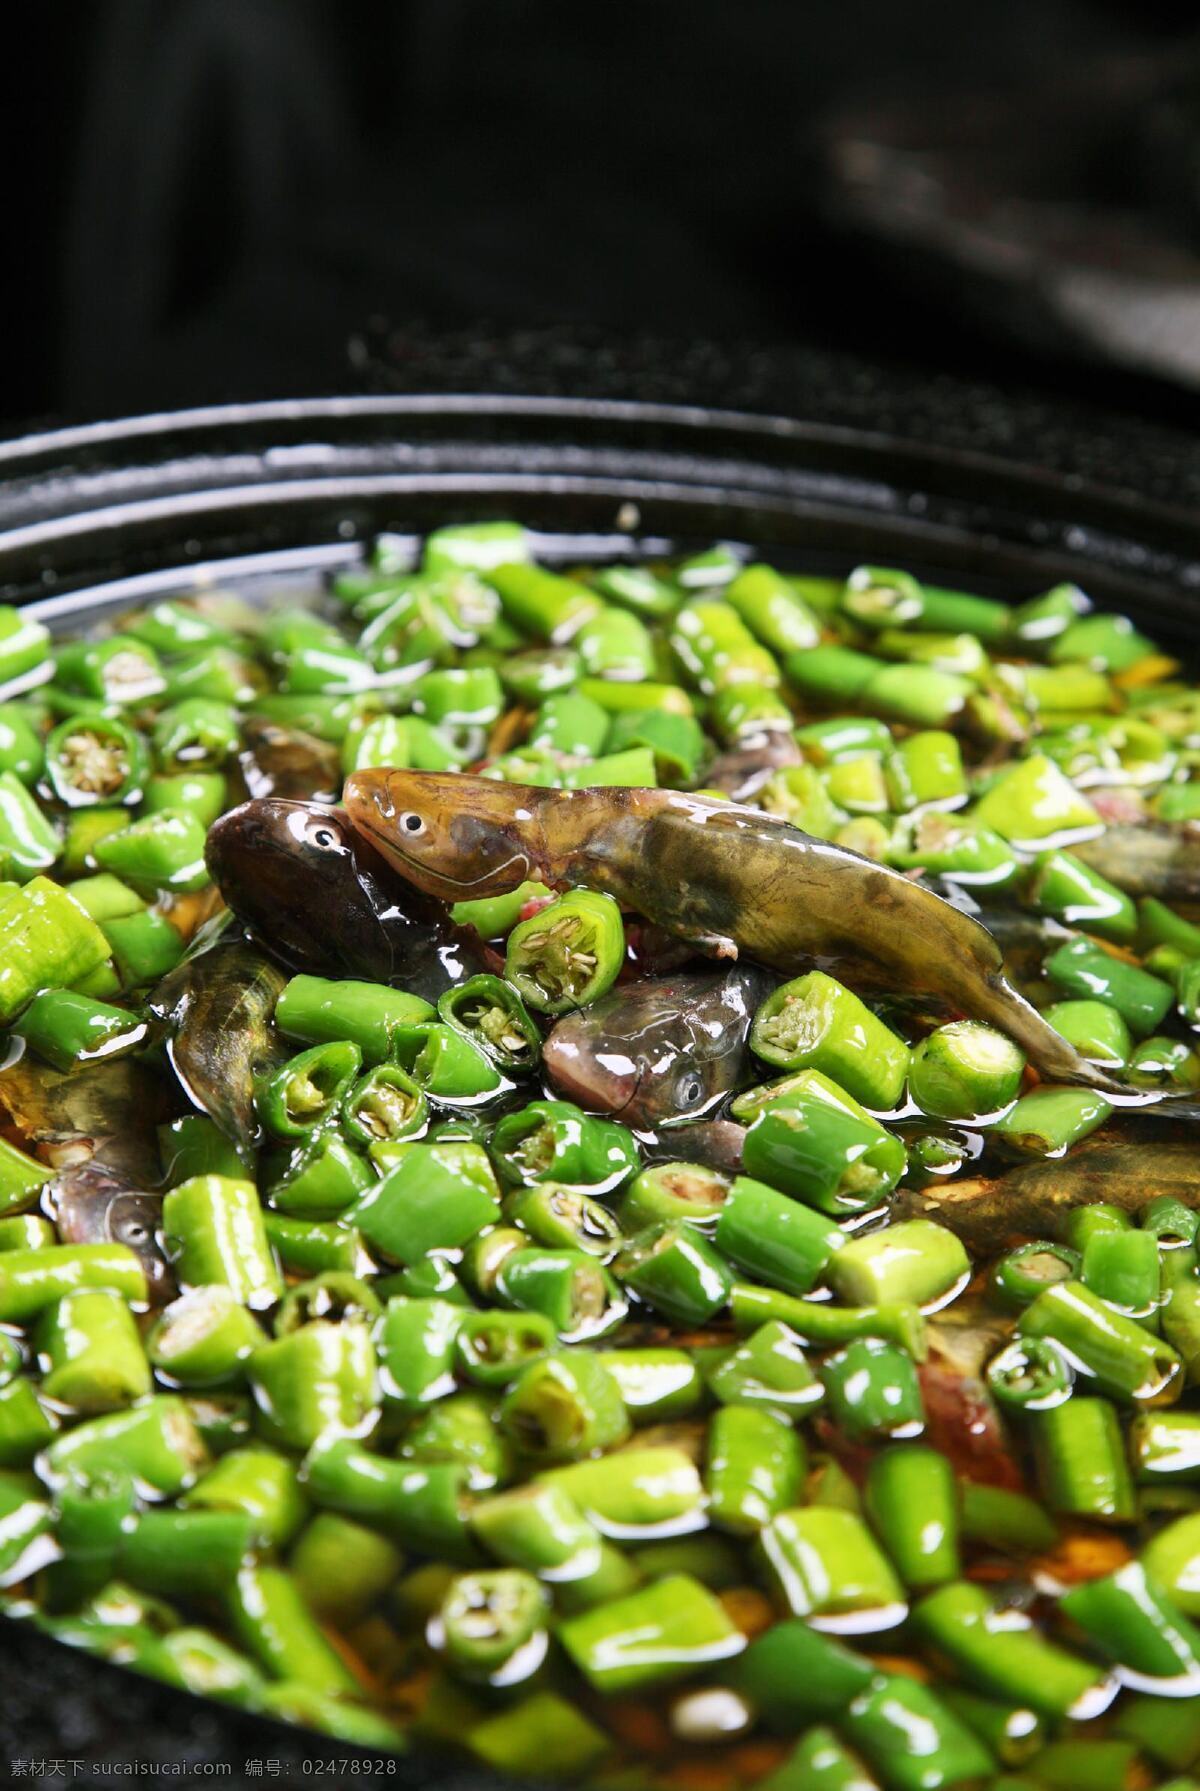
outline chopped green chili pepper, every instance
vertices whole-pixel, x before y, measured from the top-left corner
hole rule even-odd
[[[60,1421],[55,1411],[43,1402],[31,1381],[21,1378],[10,1380],[0,1388],[0,1468],[28,1467],[46,1446],[51,1443],[59,1429]]]
[[[478,566],[480,573],[499,594],[504,614],[523,632],[559,645],[572,640],[584,625],[604,612],[605,607],[600,597],[572,579],[547,571],[528,562],[514,561]]]
[[[402,1145],[405,1154],[395,1167],[364,1195],[351,1214],[351,1221],[370,1245],[392,1260],[408,1264],[417,1263],[433,1250],[460,1248],[501,1214],[497,1192],[485,1154],[477,1145],[415,1144]]]
[[[50,634],[45,625],[28,614],[10,606],[0,606],[0,686],[7,686],[43,669],[50,657]]]
[[[745,1647],[745,1638],[707,1587],[678,1574],[566,1620],[559,1628],[559,1637],[570,1658],[598,1692],[608,1695],[638,1690],[680,1678],[732,1657]]]
[[[1094,1666],[1041,1637],[1028,1618],[1012,1610],[996,1610],[984,1588],[960,1580],[929,1593],[914,1609],[912,1620],[919,1634],[949,1659],[962,1674],[980,1690],[995,1696],[1026,1699],[1041,1714],[1056,1719],[1083,1712],[1102,1686],[1102,1676]]]
[[[548,1247],[579,1249],[607,1263],[615,1256],[623,1240],[622,1228],[609,1210],[600,1201],[578,1191],[550,1182],[540,1182],[512,1191],[504,1201],[505,1216],[527,1231],[534,1241]]]
[[[818,1347],[838,1346],[861,1337],[880,1337],[897,1343],[920,1361],[925,1352],[923,1319],[918,1305],[904,1301],[850,1308],[819,1300],[800,1299],[770,1287],[758,1287],[749,1283],[735,1282],[730,1295],[730,1313],[735,1330],[743,1332],[775,1318]]]
[[[462,1316],[455,1340],[456,1369],[469,1380],[485,1387],[504,1387],[513,1382],[524,1368],[556,1347],[558,1334],[549,1318],[536,1311],[489,1311],[468,1313]]]
[[[129,989],[156,983],[179,963],[184,951],[183,939],[165,915],[155,910],[145,909],[139,912],[103,921],[101,930],[119,975],[122,988]]]
[[[618,1278],[649,1305],[675,1323],[702,1326],[726,1304],[733,1279],[731,1270],[714,1248],[692,1228],[681,1222],[643,1231],[630,1240],[613,1265]]]
[[[231,1450],[203,1474],[182,1501],[188,1508],[245,1513],[252,1519],[255,1538],[262,1547],[283,1548],[303,1525],[308,1511],[293,1461],[275,1450],[259,1445]]]
[[[496,1276],[495,1295],[503,1304],[540,1312],[550,1319],[562,1341],[575,1342],[607,1335],[624,1319],[628,1306],[615,1280],[595,1258],[582,1251],[519,1247],[505,1253]]]
[[[1139,1404],[1166,1404],[1178,1396],[1182,1380],[1182,1362],[1174,1348],[1096,1295],[1080,1282],[1067,1279],[1047,1287],[1022,1313],[1017,1324],[1022,1337],[1049,1339],[1091,1376],[1099,1392]]]
[[[0,1323],[24,1323],[68,1295],[85,1289],[106,1288],[130,1302],[144,1302],[148,1293],[145,1272],[134,1251],[121,1244],[82,1244],[78,1245],[57,1245],[44,1249],[10,1250],[0,1255]]]
[[[713,1361],[704,1367],[710,1393],[722,1404],[756,1406],[786,1415],[801,1415],[822,1402],[825,1391],[804,1354],[801,1337],[782,1320],[769,1319],[731,1350],[721,1350]]]
[[[867,1471],[865,1502],[868,1518],[907,1588],[920,1593],[961,1576],[958,1493],[950,1462],[935,1450],[916,1443],[889,1448],[873,1457]]]
[[[333,1217],[346,1212],[375,1181],[370,1165],[338,1130],[318,1130],[301,1139],[279,1173],[270,1180],[270,1201],[279,1212],[303,1218]],[[347,1121],[347,1130],[361,1134],[361,1129]],[[368,1075],[379,1075],[390,1066],[382,1066]],[[353,1087],[344,1100],[349,1101],[355,1092]]]
[[[58,800],[71,807],[85,807],[103,804],[132,804],[140,798],[149,772],[149,757],[143,738],[120,718],[99,716],[68,719],[52,730],[45,743],[45,773]]]
[[[964,819],[930,811],[899,822],[889,853],[889,862],[901,870],[923,870],[950,883],[969,888],[1002,888],[1016,881],[1020,864],[1011,847],[994,831],[977,823],[973,818]]]
[[[151,1364],[174,1384],[191,1387],[226,1384],[242,1377],[249,1355],[267,1340],[257,1320],[238,1299],[232,1289],[218,1284],[195,1287],[164,1309],[147,1336],[147,1351]]]
[[[845,1105],[829,1101],[821,1089],[810,1085],[803,1090],[794,1083],[786,1099],[761,1111],[750,1126],[743,1147],[743,1166],[749,1175],[834,1217],[860,1213],[880,1204],[901,1176],[906,1161],[903,1144],[868,1115],[858,1116]]]
[[[806,1463],[804,1445],[789,1421],[770,1411],[745,1405],[724,1405],[710,1420],[707,1443],[706,1488],[708,1493],[710,1522],[739,1534],[754,1534],[778,1512],[792,1506],[801,1493]]]
[[[162,1219],[167,1248],[183,1284],[195,1285],[216,1283],[228,1286],[243,1303],[257,1309],[272,1305],[282,1292],[280,1276],[264,1227],[257,1191],[253,1182],[217,1175],[201,1175],[182,1183],[164,1196]]]
[[[52,1169],[0,1137],[0,1214],[14,1214],[33,1204],[40,1189],[52,1176]]]
[[[1115,1008],[1135,1035],[1144,1038],[1157,1030],[1173,1002],[1170,984],[1110,954],[1083,937],[1062,945],[1045,961],[1046,974],[1069,994],[1078,997],[1093,997]]]
[[[37,995],[23,1013],[16,1031],[36,1053],[59,1070],[66,1071],[81,1060],[112,1057],[136,1048],[146,1037],[146,1025],[129,1012],[66,989],[52,989]]]
[[[849,1512],[830,1507],[807,1506],[778,1512],[761,1530],[756,1549],[770,1585],[792,1615],[823,1619],[844,1618],[866,1622],[866,1613],[871,1613],[871,1627],[885,1629],[900,1621],[907,1609],[902,1585],[862,1519]]]
[[[751,1034],[751,1047],[763,1060],[787,1069],[811,1067],[823,1071],[870,1108],[889,1109],[898,1104],[909,1067],[909,1049],[848,990],[822,972],[815,971],[782,986],[757,1010]]]
[[[279,1138],[301,1138],[317,1129],[337,1111],[343,1096],[360,1070],[362,1058],[357,1045],[345,1040],[313,1046],[258,1080],[255,1095],[256,1112],[267,1131]]]
[[[1060,1607],[1104,1653],[1125,1668],[1153,1679],[1200,1678],[1200,1632],[1166,1600],[1140,1562],[1132,1561],[1107,1576],[1067,1590]]]
[[[183,1401],[172,1395],[156,1395],[125,1410],[90,1419],[59,1435],[46,1451],[38,1472],[54,1488],[70,1473],[91,1474],[116,1464],[125,1467],[137,1486],[163,1498],[176,1497],[191,1485],[207,1461],[207,1451]]]
[[[527,1180],[550,1181],[600,1194],[616,1186],[638,1168],[637,1145],[631,1133],[615,1122],[584,1114],[579,1108],[562,1101],[536,1101],[500,1120],[493,1133],[492,1152],[502,1179],[511,1183]]]
[[[1108,1400],[1082,1397],[1077,1393],[1063,1403],[1029,1416],[1040,1485],[1049,1508],[1057,1513],[1105,1522],[1131,1522],[1135,1511],[1135,1499],[1116,1410]]]
[[[1132,1052],[1133,1046],[1128,1027],[1118,1011],[1098,1000],[1071,1000],[1054,1003],[1044,1010],[1044,1018],[1088,1060],[1116,1070],[1123,1069]]]
[[[227,1608],[232,1629],[239,1642],[273,1677],[295,1682],[319,1692],[348,1696],[356,1695],[362,1689],[337,1652],[325,1638],[292,1577],[281,1567],[261,1563],[243,1566],[228,1593]]]
[[[509,1483],[514,1476],[515,1454],[508,1440],[497,1429],[494,1402],[478,1392],[464,1392],[439,1400],[425,1408],[406,1432],[398,1452],[403,1459],[420,1463],[443,1462],[462,1465],[466,1472],[468,1490],[475,1494]]]
[[[830,1417],[843,1432],[855,1439],[874,1437],[908,1438],[917,1435],[924,1429],[925,1413],[916,1367],[911,1357],[901,1348],[875,1337],[853,1341],[823,1362],[822,1373]]]
[[[923,1039],[913,1050],[910,1071],[910,1091],[921,1111],[940,1119],[968,1119],[993,1114],[1008,1106],[1018,1095],[1025,1061],[1023,1053],[1003,1034],[976,1022],[965,1020],[942,1026]]]
[[[261,1416],[255,1421],[266,1439],[300,1451],[329,1435],[359,1433],[365,1428],[378,1402],[376,1360],[368,1325],[356,1320],[337,1322],[319,1318],[258,1348],[247,1363],[247,1376]]]
[[[521,1569],[508,1568],[462,1574],[452,1581],[431,1628],[436,1645],[465,1677],[490,1678],[540,1635],[543,1643],[550,1604],[538,1580]]]
[[[859,1303],[910,1302],[922,1306],[945,1299],[968,1275],[970,1266],[964,1247],[953,1232],[931,1220],[914,1219],[867,1235],[852,1238],[830,1258],[828,1275],[840,1298]]]
[[[211,881],[204,861],[205,825],[197,815],[181,810],[162,810],[106,835],[95,844],[94,855],[97,865],[116,874],[137,889],[150,891],[167,890],[181,894],[204,888]]]
[[[391,1057],[398,1033],[434,1016],[433,1006],[419,997],[377,984],[354,981],[334,981],[307,975],[292,977],[277,1001],[274,1021],[284,1036],[312,1045],[349,1040],[359,1047],[365,1064],[381,1063]]]
[[[1048,1284],[1078,1277],[1081,1265],[1081,1254],[1069,1246],[1049,1240],[1034,1240],[1018,1246],[1003,1256],[993,1267],[989,1280],[989,1291],[1000,1304],[1018,1312],[1032,1302]]]
[[[513,986],[500,978],[488,975],[476,975],[446,993],[439,999],[438,1014],[443,1021],[464,1033],[504,1072],[527,1072],[537,1067],[540,1056],[540,1033],[527,1011],[521,996]]]
[[[1042,1086],[1019,1098],[994,1128],[993,1134],[1013,1153],[1022,1156],[1061,1157],[1074,1145],[1105,1123],[1112,1111],[1111,1104],[1095,1091],[1074,1087]]]
[[[408,1412],[453,1392],[457,1334],[463,1321],[463,1310],[457,1306],[440,1298],[394,1298],[388,1301],[384,1315],[374,1331],[384,1400]]]
[[[750,1177],[736,1177],[720,1212],[715,1235],[718,1250],[741,1269],[794,1295],[806,1294],[829,1267],[845,1244],[843,1234],[827,1219]]]
[[[518,923],[509,935],[504,975],[530,1007],[554,1015],[589,1004],[610,989],[624,962],[624,932],[617,903],[610,897],[581,889],[559,898],[529,919]]]
[[[652,1164],[634,1177],[623,1194],[618,1212],[623,1229],[633,1233],[655,1224],[677,1221],[703,1226],[717,1218],[728,1191],[728,1179],[703,1165],[680,1162]]]
[[[151,1373],[136,1325],[123,1296],[103,1288],[84,1288],[69,1294],[43,1314],[37,1331],[38,1348],[45,1365],[42,1387],[47,1397],[80,1412],[95,1413],[120,1408],[151,1392]]]
[[[1074,1376],[1070,1362],[1056,1344],[1045,1338],[1013,1339],[989,1361],[986,1373],[988,1387],[1000,1405],[1018,1411],[1045,1410],[1061,1403],[1073,1393]]]
[[[443,1105],[476,1104],[504,1090],[504,1081],[492,1058],[465,1032],[437,1020],[414,1022],[398,1035],[395,1050],[399,1061],[430,1100]]]
[[[322,1437],[306,1457],[302,1475],[304,1487],[314,1504],[354,1518],[385,1533],[402,1547],[457,1561],[470,1556],[471,1547],[464,1497],[466,1471],[454,1463],[418,1464],[389,1460],[344,1437]]]
[[[1101,1233],[1089,1240],[1084,1249],[1079,1278],[1085,1288],[1126,1315],[1156,1328],[1162,1296],[1162,1268],[1157,1237],[1150,1232],[1140,1230],[1128,1233]]]
[[[535,1775],[557,1781],[574,1779],[600,1764],[612,1747],[608,1736],[571,1703],[551,1690],[538,1690],[500,1712],[473,1723],[465,1738],[469,1750],[495,1771],[516,1776]]]
[[[922,1791],[931,1786],[950,1786],[987,1778],[994,1762],[990,1751],[931,1688],[904,1674],[879,1674],[868,1689],[850,1705],[838,1727],[849,1747],[862,1757],[890,1791]]]
[[[0,861],[9,875],[21,882],[44,881],[38,874],[49,869],[60,857],[63,847],[58,831],[13,771],[0,772]],[[126,818],[122,813],[122,825]]]
[[[56,677],[67,688],[99,702],[126,705],[146,704],[165,692],[165,680],[157,654],[151,646],[131,635],[115,634],[98,641],[76,641],[59,648],[56,654]]]

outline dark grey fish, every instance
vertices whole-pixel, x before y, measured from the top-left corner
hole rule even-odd
[[[694,1119],[711,1109],[742,1080],[748,1054],[747,1039],[755,1011],[777,980],[749,965],[722,972],[675,976],[618,986],[594,1005],[559,1020],[545,1041],[542,1062],[558,1091],[585,1107],[607,1113],[636,1129],[657,1130]]]
[[[27,1143],[47,1162],[56,1166],[98,1161],[123,1178],[127,1186],[152,1186],[158,1179],[158,1151],[155,1126],[165,1114],[164,1085],[152,1071],[132,1058],[97,1060],[64,1073],[41,1063],[29,1053],[0,1073],[0,1112]]]
[[[161,982],[147,1004],[165,1032],[167,1053],[183,1088],[195,1106],[207,1113],[240,1150],[249,1154],[259,1138],[254,1105],[255,1076],[282,1061],[282,1052],[270,1026],[275,1005],[287,979],[282,971],[246,940],[226,934],[184,961]]]
[[[176,1291],[175,1277],[159,1243],[162,1196],[129,1186],[125,1179],[103,1163],[92,1160],[62,1171],[49,1186],[47,1204],[64,1244],[120,1243],[135,1251],[146,1274],[150,1305],[161,1306],[172,1300]]]
[[[310,803],[263,798],[240,805],[219,819],[209,831],[206,854],[209,869],[233,913],[275,954],[301,969],[391,983],[432,1000],[484,966],[478,943],[450,925],[443,905],[417,892],[394,873],[338,810]]]

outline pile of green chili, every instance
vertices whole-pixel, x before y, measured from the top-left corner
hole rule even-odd
[[[1127,1123],[1094,1089],[1040,1087],[1014,1043],[982,1024],[926,1013],[919,990],[854,991],[818,967],[776,988],[754,1015],[744,1080],[724,1114],[746,1129],[738,1175],[690,1156],[687,1124],[651,1139],[559,1098],[538,1074],[547,1026],[640,973],[613,899],[535,885],[451,910],[489,946],[491,967],[432,1001],[381,983],[273,968],[249,1145],[182,1076],[155,992],[223,927],[204,857],[207,827],[256,788],[253,746],[265,730],[314,770],[310,790],[373,767],[466,770],[537,786],[655,785],[728,794],[1011,919],[1012,976],[1079,1051],[1138,1091],[1200,1089],[1200,876],[1188,896],[1189,823],[1200,819],[1200,692],[1153,642],[1067,585],[1012,605],[863,566],[844,579],[790,575],[724,545],[674,562],[548,570],[515,523],[439,529],[421,548],[386,536],[318,602],[252,604],[221,590],[156,600],[92,637],[59,641],[19,611],[0,609],[0,1579],[4,1608],[68,1643],[210,1696],[382,1749],[432,1742],[519,1777],[586,1779],[622,1791],[937,1791],[938,1786],[1185,1791],[1200,1770],[1200,1182],[1152,1197],[1058,1199],[1043,1226],[1006,1221],[1005,1169],[1058,1160],[1067,1179]],[[73,1091],[117,1064],[155,1082],[154,1175],[134,1181],[98,1121],[68,1124]],[[67,1232],[65,1185],[92,1169],[99,1235]],[[1170,903],[1144,891],[1138,839],[1185,893]],[[967,1209],[992,1214],[996,1248],[964,1244]],[[116,1203],[132,1194],[151,1221],[122,1233]]]

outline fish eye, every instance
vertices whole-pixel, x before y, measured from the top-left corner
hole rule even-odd
[[[311,838],[314,844],[322,848],[335,846],[338,842],[333,830],[326,826],[319,826],[312,831]]]
[[[424,832],[425,824],[421,816],[414,812],[410,811],[403,814],[400,818],[399,824],[402,830],[411,836],[416,836]]]
[[[703,1094],[703,1083],[698,1075],[691,1073],[681,1078],[677,1086],[677,1098],[681,1105],[690,1106],[700,1100]]]

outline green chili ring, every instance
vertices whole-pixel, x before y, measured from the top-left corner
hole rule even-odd
[[[1013,1310],[1021,1310],[1055,1281],[1079,1278],[1081,1254],[1068,1246],[1049,1240],[1034,1240],[1018,1246],[1000,1259],[993,1268],[989,1284],[992,1295],[1000,1303]]]
[[[624,930],[618,904],[609,896],[580,888],[548,905],[528,920],[518,923],[508,938],[504,975],[530,1007],[553,1016],[598,1000],[615,983],[625,958]]]
[[[988,1362],[985,1378],[992,1394],[1004,1407],[1017,1411],[1046,1410],[1061,1404],[1070,1397],[1075,1377],[1068,1360],[1053,1343],[1041,1338],[1026,1338],[1012,1341]]]
[[[97,714],[70,718],[60,723],[50,732],[45,744],[45,773],[54,795],[71,808],[132,804],[140,798],[151,766],[144,737],[122,719]]]

